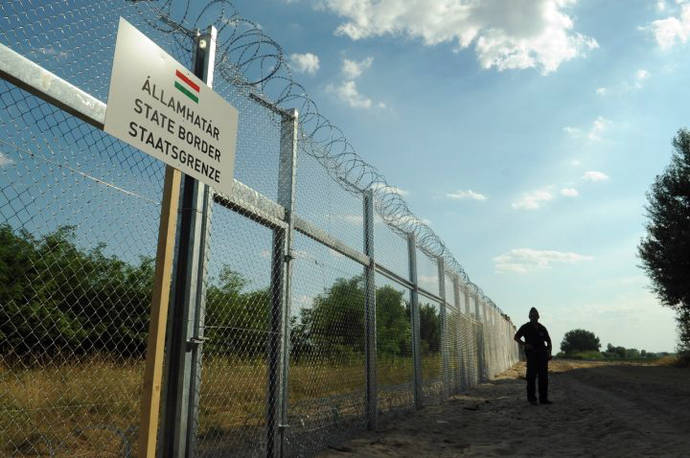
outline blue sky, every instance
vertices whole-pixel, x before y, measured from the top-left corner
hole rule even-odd
[[[266,33],[282,45],[297,78],[317,102],[320,110],[345,132],[358,153],[384,173],[390,183],[402,189],[412,210],[442,237],[473,280],[518,324],[527,320],[528,308],[537,305],[557,347],[566,331],[581,327],[595,332],[603,342],[656,351],[672,351],[677,343],[673,313],[658,304],[640,267],[635,248],[644,232],[645,191],[670,160],[672,136],[690,120],[690,108],[680,102],[690,96],[684,77],[689,72],[687,39],[690,34],[690,3],[671,1],[600,2],[581,0],[543,0],[511,2],[511,9],[500,0],[482,1],[465,8],[450,0],[405,1],[401,0],[260,0],[234,2],[241,15],[259,23]]]
[[[297,80],[305,86],[323,114],[344,131],[357,152],[400,188],[411,209],[438,233],[474,281],[519,325],[526,320],[530,306],[538,307],[557,347],[566,331],[579,327],[596,332],[602,342],[654,351],[673,351],[677,340],[673,312],[659,306],[640,267],[636,248],[644,231],[645,192],[670,160],[672,136],[690,120],[690,90],[683,77],[689,73],[690,1],[629,0],[624,2],[579,0],[235,0],[239,14],[255,21],[282,46]],[[102,5],[103,22],[92,34],[102,44],[88,71],[81,71],[86,48],[74,49],[69,37],[48,35],[25,39],[12,31],[5,38],[12,47],[105,101],[118,15],[125,14],[140,27],[144,26],[131,4]],[[322,179],[326,176],[308,157],[300,163],[297,211],[352,246],[361,244],[361,203],[351,195]],[[275,136],[268,135],[267,122],[243,105],[249,127],[238,142],[236,177],[272,197],[275,187]],[[231,262],[260,287],[265,283],[271,232],[227,230],[239,243],[223,242],[245,251]],[[42,210],[24,226],[48,231],[56,223],[79,222],[85,240],[101,241],[99,206],[111,200],[102,189],[105,201],[94,198],[92,213],[74,205],[62,219]],[[336,277],[357,275],[362,269],[334,256],[330,266],[315,268],[310,283],[296,286],[297,304],[305,306]],[[111,156],[77,160],[86,170],[109,170],[105,177],[124,187],[137,187],[138,172],[127,182],[114,165],[129,149]],[[394,271],[405,274],[404,245],[377,226],[377,256],[390,259]],[[0,164],[19,188],[20,156],[10,148],[0,155]],[[61,140],[43,148],[48,158],[76,160],[78,153]],[[149,223],[136,245],[125,250],[133,260],[139,254],[153,254]],[[52,15],[77,23],[86,10],[63,16],[56,8]],[[434,277],[433,266],[424,265],[419,278],[427,282]],[[23,130],[15,135],[32,145],[33,130]],[[305,186],[324,190],[323,195],[299,195]],[[235,218],[224,215],[218,226],[236,227]],[[129,214],[150,214],[149,202]],[[325,253],[312,258],[313,266],[322,266]],[[116,204],[128,209],[129,201],[118,195]],[[50,208],[51,202],[35,199],[32,204]],[[228,259],[224,254],[211,263],[217,267]],[[155,34],[151,37],[164,45],[168,37]],[[69,181],[76,200],[81,191]],[[125,221],[117,234],[129,234]]]

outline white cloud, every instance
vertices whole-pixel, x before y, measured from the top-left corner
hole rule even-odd
[[[352,108],[360,108],[367,109],[371,108],[373,103],[370,98],[360,93],[356,85],[355,81],[345,81],[337,85],[329,85],[326,87],[327,91],[333,93],[342,101]]]
[[[570,126],[567,126],[563,128],[564,132],[575,138],[579,138],[582,134],[582,130],[578,128]]]
[[[439,281],[437,275],[418,275],[418,281],[419,285],[432,292],[437,292],[439,288]]]
[[[357,79],[366,69],[370,68],[373,62],[373,57],[368,57],[360,61],[356,61],[345,58],[343,60],[342,67],[342,71],[349,80]]]
[[[319,4],[321,8],[327,9],[344,18],[344,22],[336,29],[336,34],[345,35],[354,40],[385,35],[402,36],[421,39],[425,45],[430,46],[442,43],[455,43],[460,50],[473,45],[481,66],[486,69],[494,68],[498,70],[535,68],[545,74],[555,71],[564,62],[583,55],[589,50],[599,47],[596,40],[573,31],[574,23],[565,10],[576,4],[578,0],[514,0],[508,8],[504,0],[465,1],[449,0],[322,0]]]
[[[520,210],[535,210],[540,208],[544,203],[552,200],[553,196],[548,187],[544,189],[536,190],[522,195],[518,201],[512,203],[512,208]]]
[[[609,176],[601,172],[597,171],[587,171],[582,177],[583,180],[587,181],[596,182],[605,181],[609,179]]]
[[[618,84],[612,86],[608,88],[602,87],[596,89],[596,94],[600,96],[604,96],[612,94],[622,95],[637,90],[642,89],[644,86],[643,82],[649,79],[651,75],[649,71],[645,69],[638,69],[631,78]]]
[[[656,4],[657,11],[661,12],[665,11],[666,7],[666,4],[664,0],[658,0]]]
[[[635,76],[635,80],[634,87],[637,89],[641,89],[643,86],[642,82],[646,80],[650,77],[650,73],[646,70],[644,69],[640,69],[636,72]]]
[[[480,193],[475,192],[471,190],[464,191],[460,190],[453,193],[448,193],[445,195],[449,198],[457,200],[469,199],[474,200],[483,201],[488,200],[486,196]]]
[[[0,151],[0,167],[7,166],[5,165],[10,165],[14,163],[14,161],[6,156],[2,153]]]
[[[368,109],[375,107],[382,109],[386,109],[386,104],[382,102],[375,102],[369,97],[359,92],[355,79],[362,75],[365,70],[371,67],[373,61],[373,57],[368,57],[360,61],[355,61],[345,58],[343,60],[342,67],[342,71],[346,79],[337,84],[327,84],[326,91],[334,94],[342,101],[352,108],[357,108]]]
[[[579,193],[576,188],[562,188],[560,192],[561,192],[561,195],[568,197],[576,197],[580,194]]]
[[[294,296],[292,303],[298,307],[300,309],[312,306],[315,298],[315,296],[314,296],[303,294],[299,295]]]
[[[336,214],[332,216],[337,219],[349,224],[357,226],[363,226],[364,222],[363,214]],[[381,224],[384,222],[382,218],[375,211],[374,216],[374,220],[375,224]]]
[[[600,141],[604,132],[610,128],[613,124],[611,121],[599,115],[593,122],[591,127],[586,131],[580,128],[569,126],[564,127],[563,130],[569,135],[574,138],[585,138],[591,141]]]
[[[537,250],[526,248],[514,249],[493,258],[496,271],[500,273],[507,272],[526,273],[537,270],[551,268],[553,264],[561,263],[572,264],[579,262],[592,260],[592,257],[570,252],[562,252],[551,250]]]
[[[663,50],[672,48],[677,42],[682,43],[686,43],[690,34],[690,4],[681,4],[679,17],[670,16],[666,18],[653,21],[649,26],[640,28],[643,30],[648,30],[652,32],[659,47]]]
[[[403,216],[399,218],[398,217],[397,221],[402,224],[410,223],[415,224],[424,224],[430,227],[432,223],[431,220],[424,218],[420,219],[416,217],[412,216]]]
[[[291,66],[298,72],[303,73],[311,74],[312,75],[316,73],[320,67],[319,58],[316,54],[308,53],[300,54],[294,53],[289,56]]]
[[[364,221],[363,216],[363,214],[343,214],[341,215],[337,215],[337,218],[349,224],[358,225],[358,226],[362,226]]]
[[[587,135],[587,138],[592,141],[601,140],[601,136],[605,130],[606,130],[612,125],[611,121],[599,115],[595,121],[594,121],[592,126]]]
[[[410,193],[408,191],[395,186],[387,185],[381,182],[377,182],[371,185],[371,189],[376,190],[382,190],[386,192],[393,192],[398,194],[402,196],[406,196]]]

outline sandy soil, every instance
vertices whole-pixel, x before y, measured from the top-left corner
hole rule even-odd
[[[645,365],[552,361],[550,365],[550,397],[554,405],[530,406],[526,400],[523,362],[491,381],[450,399],[446,404],[428,407],[381,426],[378,432],[370,432],[342,444],[332,445],[318,456],[325,457],[366,456],[595,456],[690,456],[690,369]]]

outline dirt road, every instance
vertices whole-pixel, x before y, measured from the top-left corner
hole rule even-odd
[[[552,361],[550,368],[550,391],[553,405],[530,406],[525,399],[524,362],[491,381],[453,398],[444,405],[427,407],[388,424],[383,424],[378,432],[367,433],[344,444],[333,445],[318,456],[325,457],[366,456],[579,456],[690,456],[690,369],[678,369],[673,367]]]

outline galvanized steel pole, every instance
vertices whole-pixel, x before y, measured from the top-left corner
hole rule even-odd
[[[365,344],[366,366],[366,411],[368,430],[375,430],[377,423],[377,391],[376,368],[377,357],[376,352],[376,298],[374,248],[374,196],[372,188],[364,192],[363,200],[364,222],[364,254],[368,256],[370,261],[368,265],[364,267],[365,303]]]
[[[457,386],[455,387],[456,391],[462,390],[464,386],[463,376],[465,372],[465,359],[462,350],[462,346],[463,342],[461,330],[462,330],[461,298],[460,293],[460,283],[457,273],[453,277],[453,286],[454,300],[456,308],[455,322],[456,338],[456,353],[457,357],[456,368],[456,380]]]
[[[478,371],[479,369],[478,378],[480,382],[485,380],[485,369],[484,346],[484,323],[482,323],[482,315],[480,311],[480,300],[479,295],[476,290],[473,295],[475,310],[475,314],[476,320],[481,324],[478,328],[477,339]]]
[[[448,326],[447,309],[445,285],[445,268],[443,258],[439,256],[437,259],[437,263],[439,283],[439,297],[441,298],[440,309],[441,342],[441,355],[442,363],[441,367],[442,371],[442,381],[443,385],[442,392],[442,400],[446,400],[449,395],[449,377],[449,356],[448,333]]]
[[[212,198],[210,187],[188,176],[184,176],[180,209],[180,225],[174,277],[174,292],[167,352],[168,363],[166,385],[165,422],[161,430],[163,440],[161,450],[164,457],[182,457],[193,456],[198,418],[199,391],[205,308],[205,281]],[[212,25],[205,34],[196,36],[193,63],[194,74],[212,87],[217,31]]]
[[[285,456],[285,431],[288,426],[288,382],[290,349],[289,336],[289,321],[291,306],[291,276],[292,246],[294,225],[292,216],[294,212],[297,157],[298,116],[297,110],[280,111],[281,119],[281,131],[278,184],[278,202],[285,210],[285,220],[287,226],[274,229],[273,240],[271,290],[272,294],[271,329],[271,337],[269,341],[268,388],[267,405],[267,456]]]
[[[471,317],[470,295],[470,292],[467,284],[463,284],[462,288],[463,288],[464,297],[465,305],[465,312],[468,317]]]
[[[415,406],[417,410],[423,407],[422,373],[421,358],[421,335],[419,305],[419,293],[416,254],[416,239],[414,233],[409,233],[407,238],[408,246],[409,279],[413,286],[410,292],[410,314],[412,338],[413,368],[413,387]]]

